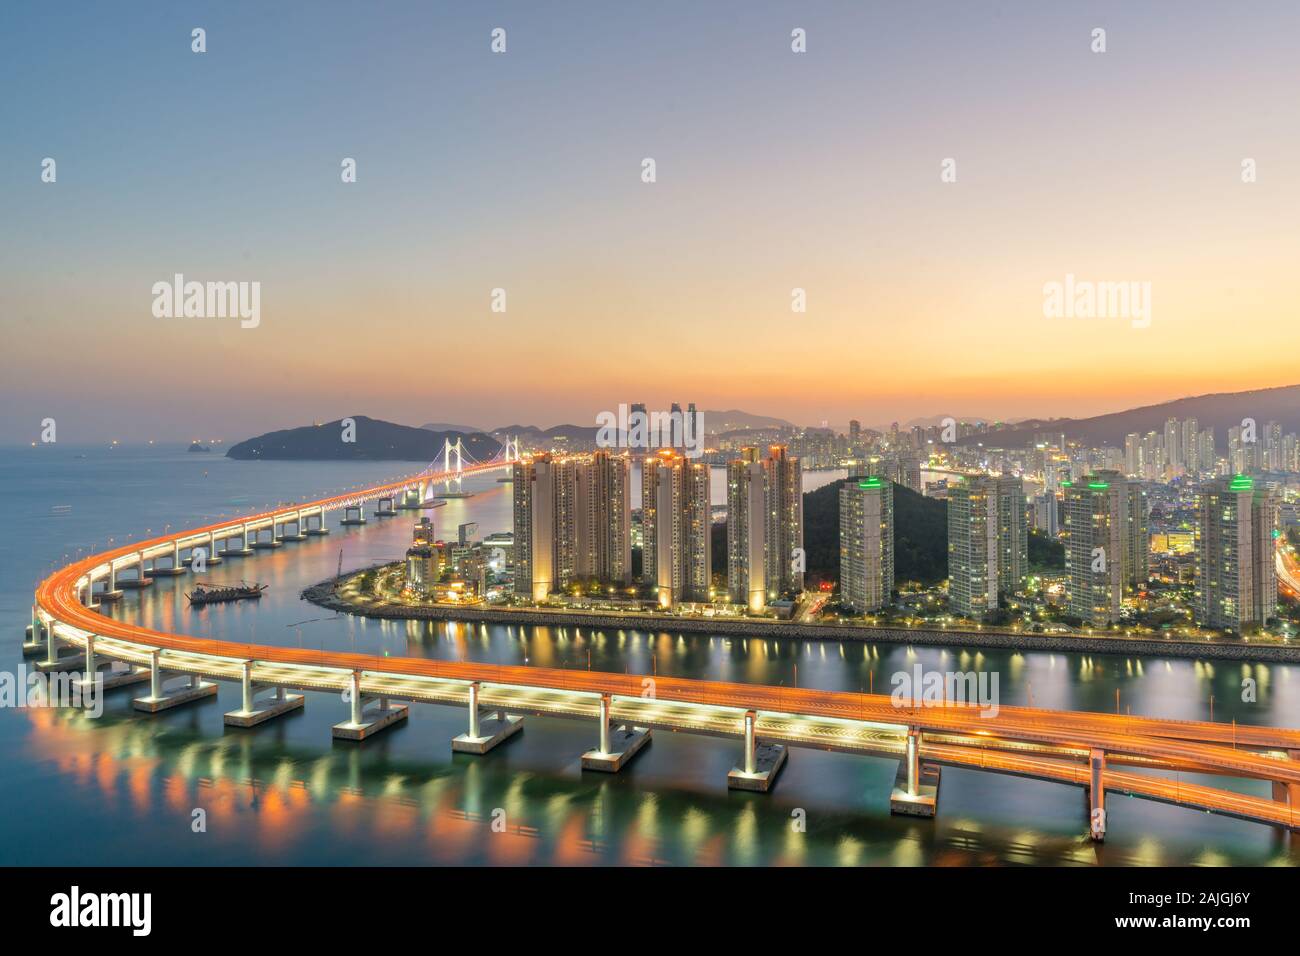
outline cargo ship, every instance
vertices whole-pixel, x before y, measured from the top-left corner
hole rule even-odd
[[[202,605],[213,603],[256,598],[260,598],[268,585],[250,584],[241,581],[239,585],[235,585],[216,587],[199,584],[190,592],[186,595],[191,605]]]

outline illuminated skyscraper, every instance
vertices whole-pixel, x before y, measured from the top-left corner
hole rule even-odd
[[[555,492],[554,464],[549,453],[516,461],[513,467],[514,591],[539,602],[547,597],[555,585]]]
[[[1275,551],[1278,532],[1278,504],[1275,497],[1249,477],[1241,474],[1208,483],[1197,490],[1196,569],[1196,596],[1197,622],[1203,626],[1230,630],[1240,633],[1253,630],[1276,615],[1277,581],[1275,570]]]
[[[876,476],[846,479],[840,490],[840,581],[841,603],[858,612],[867,612],[879,609],[890,602],[894,579],[894,537],[893,484]]]
[[[1005,475],[998,477],[970,477],[950,485],[948,499],[949,586],[950,604],[954,613],[978,620],[999,606],[999,598],[1011,595],[1023,589],[1027,570],[1027,511],[1022,479]]]
[[[643,580],[655,587],[660,606],[668,609],[680,601],[710,601],[711,574],[711,524],[710,469],[706,464],[690,461],[670,449],[643,460],[642,497]]]
[[[1125,590],[1143,589],[1148,583],[1150,562],[1149,509],[1146,487],[1140,480],[1127,479],[1118,471],[1101,470],[1096,473],[1095,480],[1106,482],[1119,489],[1122,529],[1121,580]]]
[[[790,457],[785,445],[772,445],[767,459],[759,459],[757,448],[743,448],[740,457],[728,464],[728,583],[730,600],[757,610],[786,591],[801,591],[803,586],[803,572],[794,569],[795,550],[803,547],[802,479],[799,459]]]
[[[997,497],[988,480],[980,478],[967,478],[950,483],[948,491],[948,537],[949,603],[952,613],[979,621],[998,606],[998,542]]]
[[[1094,626],[1105,626],[1118,620],[1121,600],[1124,539],[1123,498],[1119,484],[1090,477],[1064,484],[1064,530],[1069,613]]]
[[[623,586],[631,581],[630,458],[599,451],[591,455],[560,458],[544,455],[516,462],[514,474],[515,592],[540,600],[553,590],[596,584]]]

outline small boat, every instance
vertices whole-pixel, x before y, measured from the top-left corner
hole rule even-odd
[[[241,581],[239,585],[217,587],[198,584],[193,591],[186,595],[191,605],[204,605],[210,603],[222,602],[246,599],[260,598],[268,586],[259,584],[251,584]]]

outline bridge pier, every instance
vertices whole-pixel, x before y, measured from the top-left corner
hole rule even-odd
[[[293,517],[286,516],[281,523],[281,532],[277,540],[284,542],[297,541],[304,541],[307,537],[302,526],[303,521],[301,511]],[[295,529],[293,534],[288,533],[287,528],[291,523]]]
[[[45,625],[45,657],[34,665],[37,671],[43,673],[62,672],[82,669],[85,655],[73,648],[73,653],[60,655],[60,650],[72,646],[55,634],[55,622],[52,620]]]
[[[89,609],[94,609],[99,606],[94,600],[94,579],[88,574],[87,580],[82,597],[82,605]]]
[[[148,671],[131,666],[124,671],[116,671],[100,676],[98,672],[103,667],[111,668],[112,662],[106,659],[98,659],[95,650],[95,638],[92,634],[87,640],[83,658],[83,676],[75,682],[84,691],[94,686],[99,678],[101,691],[106,691],[133,684],[139,683],[149,679]]]
[[[138,575],[132,579],[119,580],[115,582],[116,587],[130,589],[141,589],[152,585],[154,580],[146,575],[146,561],[142,551],[135,556],[134,566]]]
[[[727,776],[728,789],[734,789],[761,792],[768,792],[774,784],[777,776],[788,758],[788,749],[782,744],[757,744],[755,734],[756,712],[748,711],[744,717],[744,753],[742,766],[733,768]]]
[[[401,499],[396,506],[397,510],[419,510],[422,506],[425,496],[427,486],[426,482],[420,481],[418,489],[407,489],[402,492]]]
[[[195,549],[204,548],[207,553],[205,561],[208,566],[221,563],[221,556],[218,551],[218,539],[215,533],[209,533],[206,545],[190,545],[190,555],[181,562],[192,569]]]
[[[321,536],[329,534],[329,530],[325,525],[325,513],[322,508],[314,516],[317,520],[316,528],[311,526],[311,519],[313,515],[309,514],[304,517],[305,522],[304,533],[310,536]]]
[[[269,526],[265,528],[261,528],[253,529],[253,540],[251,546],[254,550],[271,550],[283,546],[277,537],[275,528],[276,522],[273,517]],[[270,534],[270,539],[264,542],[261,538],[261,530],[269,530]]]
[[[197,674],[186,675],[174,672],[170,676],[187,678],[189,685],[169,688],[164,686],[169,676],[161,667],[160,651],[155,649],[151,654],[151,665],[149,670],[150,692],[146,697],[133,699],[134,710],[150,713],[158,713],[197,700],[217,695],[218,689],[216,682],[204,682]]]
[[[248,544],[248,531],[246,525],[240,527],[238,534],[229,531],[226,538],[226,548],[222,555],[228,557],[240,557],[253,555],[254,551]],[[231,547],[232,540],[238,540],[238,547]]]
[[[940,780],[940,769],[937,765],[921,763],[919,755],[923,735],[919,728],[911,727],[908,731],[905,756],[899,764],[894,787],[891,793],[890,808],[892,814],[932,818],[936,815]]]
[[[1272,796],[1273,800],[1293,808],[1300,808],[1300,784],[1283,781],[1272,781]],[[1287,756],[1290,761],[1300,760],[1300,750],[1287,749]]]
[[[496,717],[483,717],[480,713],[478,700],[479,686],[477,682],[469,685],[468,709],[469,713],[469,727],[467,733],[453,738],[452,743],[453,752],[481,755],[485,754],[523,729],[523,718],[507,716],[503,711],[496,711]]]
[[[179,551],[179,545],[177,541],[172,542],[171,562],[170,566],[161,568],[158,565],[158,557],[154,558],[154,568],[152,573],[155,577],[162,576],[178,576],[185,573],[185,569],[180,560]]]
[[[1092,749],[1089,758],[1089,782],[1086,792],[1089,815],[1089,832],[1092,839],[1097,842],[1105,841],[1106,822],[1104,779],[1106,764],[1105,752],[1100,749]]]
[[[583,753],[581,764],[583,770],[593,770],[607,772],[619,772],[651,739],[651,729],[623,725],[612,729],[609,716],[610,708],[610,695],[602,695],[599,705],[599,748]]]
[[[252,661],[244,661],[242,669],[242,708],[224,714],[224,723],[229,726],[249,728],[289,712],[302,709],[306,700],[303,694],[287,694],[283,687],[254,683],[251,676]],[[265,691],[273,691],[273,697],[258,700],[257,695]]]
[[[396,517],[397,511],[394,507],[394,497],[390,495],[378,498],[376,503],[375,518]]]
[[[360,688],[360,672],[354,672],[351,677],[349,700],[351,711],[349,720],[332,726],[332,736],[337,739],[361,741],[405,719],[409,716],[409,707],[405,704],[391,704],[388,698],[374,695],[363,695]],[[377,706],[370,708],[366,705],[373,704]]]
[[[344,506],[344,516],[339,523],[345,526],[358,525],[362,525],[366,524],[363,505]]]
[[[24,658],[36,656],[44,651],[46,645],[44,636],[46,627],[37,613],[35,606],[32,606],[31,623],[25,630],[22,646],[22,654]]]
[[[105,590],[100,593],[99,597],[101,602],[109,602],[119,600],[124,596],[124,591],[118,587],[116,574],[117,570],[110,560],[108,575],[105,584]]]

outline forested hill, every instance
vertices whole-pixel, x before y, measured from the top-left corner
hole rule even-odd
[[[441,432],[401,425],[358,415],[352,417],[356,428],[349,434],[355,441],[345,441],[342,420],[272,432],[240,442],[227,450],[227,457],[248,460],[397,460],[430,462],[442,452],[446,437],[455,443],[458,437],[462,439],[465,452],[479,462],[494,458],[501,447],[495,439],[479,433]]]
[[[895,483],[893,487],[895,526],[895,582],[916,581],[926,584],[935,584],[947,578],[947,501],[929,498]],[[804,495],[804,538],[809,576],[839,579],[839,492],[846,479],[841,479]]]

